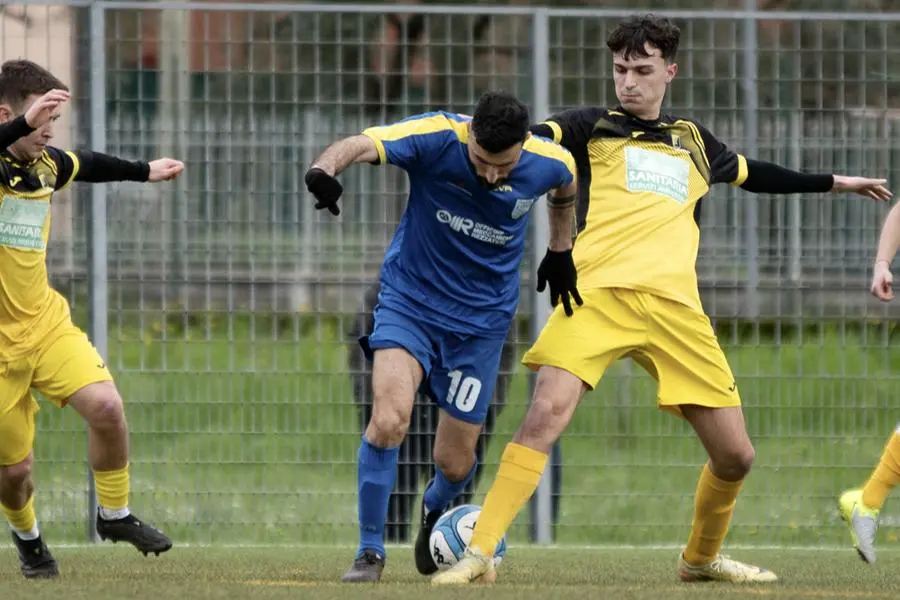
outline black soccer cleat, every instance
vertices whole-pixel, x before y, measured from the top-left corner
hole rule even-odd
[[[57,562],[46,545],[40,537],[34,540],[23,540],[14,533],[12,535],[19,554],[20,568],[25,578],[32,579],[49,579],[58,577],[59,573]]]
[[[438,520],[445,511],[439,510],[430,511],[426,514],[425,510],[424,499],[423,499],[421,511],[422,513],[422,522],[415,542],[414,549],[415,562],[418,572],[423,575],[431,575],[438,571],[438,567],[431,553],[430,540],[433,529]]]
[[[342,582],[365,583],[372,583],[380,581],[381,576],[385,566],[385,558],[373,549],[365,549],[355,560],[353,564],[345,573],[341,579]]]
[[[121,519],[111,520],[103,519],[98,513],[96,530],[102,541],[110,540],[114,543],[121,542],[126,542],[131,544],[146,556],[151,553],[158,555],[171,549],[173,543],[167,536],[152,526],[142,521],[132,514]]]

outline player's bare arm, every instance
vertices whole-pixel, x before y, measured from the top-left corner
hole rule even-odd
[[[572,253],[574,229],[576,195],[576,182],[553,191],[548,197],[550,239],[547,251],[538,268],[537,275],[537,292],[543,292],[549,286],[551,304],[555,307],[561,300],[566,315],[570,316],[574,314],[571,304],[573,298],[579,307],[583,302],[577,288],[577,272]]]
[[[378,163],[379,155],[374,141],[369,137],[359,134],[338,141],[329,146],[319,157],[314,160],[305,177],[308,190],[316,197],[317,201],[315,208],[320,209],[327,208],[333,215],[337,215],[341,212],[337,203],[342,194],[343,188],[335,177],[353,163]]]
[[[575,208],[577,195],[576,185],[573,181],[570,185],[552,191],[548,197],[549,225],[549,249],[555,251],[565,251],[572,248],[574,233]]]
[[[893,279],[891,269],[891,264],[900,246],[900,208],[900,204],[896,204],[889,212],[882,227],[878,243],[877,252],[873,270],[873,276],[870,288],[871,293],[880,300],[888,302],[894,298],[892,287]]]
[[[318,158],[314,160],[310,169],[320,169],[333,178],[337,176],[353,163],[376,163],[380,158],[374,141],[366,135],[358,134],[338,141],[329,146]]]

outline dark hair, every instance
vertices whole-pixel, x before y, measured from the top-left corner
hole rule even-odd
[[[647,43],[660,50],[663,59],[669,63],[673,62],[677,53],[680,37],[680,29],[668,18],[650,14],[634,15],[619,23],[609,34],[607,40],[607,47],[615,54],[623,53],[627,60],[633,56],[643,58],[649,56],[645,48]]]
[[[502,152],[519,143],[524,142],[527,136],[530,123],[528,109],[514,96],[504,92],[494,91],[484,93],[477,102],[472,121],[472,131],[478,145],[488,152],[494,154]]]
[[[46,69],[30,60],[8,60],[0,65],[0,103],[10,104],[14,111],[19,111],[29,96],[36,95],[42,95],[54,89],[68,90],[67,86]]]

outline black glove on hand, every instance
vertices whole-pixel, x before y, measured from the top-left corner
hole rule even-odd
[[[577,289],[577,273],[573,258],[571,249],[557,252],[548,249],[537,270],[537,292],[543,292],[548,283],[549,285],[552,306],[556,307],[561,298],[566,316],[572,316],[573,312],[570,297],[574,298],[577,305],[581,306],[583,302]]]
[[[305,176],[305,181],[308,191],[313,194],[317,201],[314,207],[319,210],[327,208],[334,215],[340,215],[340,209],[338,205],[338,200],[342,194],[343,188],[340,182],[335,178],[329,175],[320,168],[313,168],[308,170]]]

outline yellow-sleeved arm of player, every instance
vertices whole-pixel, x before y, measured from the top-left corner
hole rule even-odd
[[[392,164],[405,169],[430,162],[443,148],[449,139],[461,139],[467,135],[466,120],[456,122],[446,113],[427,113],[403,120],[393,124],[367,128],[361,133],[374,142],[379,156],[379,164]]]

